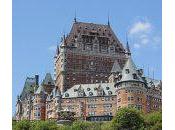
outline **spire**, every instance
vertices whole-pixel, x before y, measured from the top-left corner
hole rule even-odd
[[[57,45],[56,53],[58,56],[60,52],[59,51],[59,46]]]
[[[76,15],[76,9],[75,11],[74,21],[76,24],[77,20]]]
[[[127,39],[126,48],[126,53],[129,55],[131,55],[131,53],[128,40],[128,35],[126,35],[126,41]]]
[[[127,40],[126,49],[127,53],[131,55],[130,49],[128,41]]]
[[[67,45],[66,44],[66,37],[64,33],[63,38],[63,46]]]
[[[108,26],[110,26],[109,14],[108,12]]]

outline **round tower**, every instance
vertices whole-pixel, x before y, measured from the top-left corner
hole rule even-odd
[[[123,107],[130,107],[135,108],[142,111],[146,112],[146,91],[147,93],[146,85],[144,81],[140,75],[139,76],[139,72],[134,63],[131,57],[132,56],[129,56],[127,61],[122,71],[121,76],[122,76],[120,80],[115,84],[116,89],[117,101],[117,109],[119,109]]]

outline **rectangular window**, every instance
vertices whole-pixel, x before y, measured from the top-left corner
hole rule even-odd
[[[127,69],[125,71],[127,75],[129,73],[129,69]]]
[[[132,98],[128,97],[128,101],[130,101],[130,99]]]

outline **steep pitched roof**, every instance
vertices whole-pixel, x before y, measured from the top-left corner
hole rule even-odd
[[[146,83],[147,81],[147,85],[150,89],[152,86],[153,83],[155,86],[156,87],[160,85],[161,85],[161,80],[154,79],[147,77],[145,77]]]
[[[137,68],[132,59],[131,56],[130,56],[127,61],[122,71],[122,77],[120,81],[118,82],[131,81],[137,81],[144,82],[142,78],[143,77],[140,77],[138,73]]]
[[[121,72],[121,69],[119,64],[117,60],[116,59],[111,70],[111,73]]]
[[[42,83],[44,85],[54,85],[54,79],[53,81],[52,77],[50,73],[46,73],[46,75]]]
[[[27,77],[23,88],[22,92],[20,96],[20,99],[23,100],[27,97],[28,94],[33,93],[34,93],[34,86],[37,87],[36,85],[36,81],[37,82],[35,77]]]
[[[78,35],[81,34],[81,35],[93,33],[98,33],[98,36],[103,37],[107,37],[109,39],[110,43],[112,43],[118,45],[118,47],[120,47],[124,52],[125,50],[123,46],[115,34],[112,29],[109,25],[99,24],[90,23],[80,22],[75,22],[72,27],[71,31],[70,32],[66,38],[66,43],[68,44],[73,42],[75,38],[75,35],[78,39]]]

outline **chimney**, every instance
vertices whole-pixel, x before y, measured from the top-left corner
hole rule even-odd
[[[35,75],[36,85],[39,85],[39,75]]]

